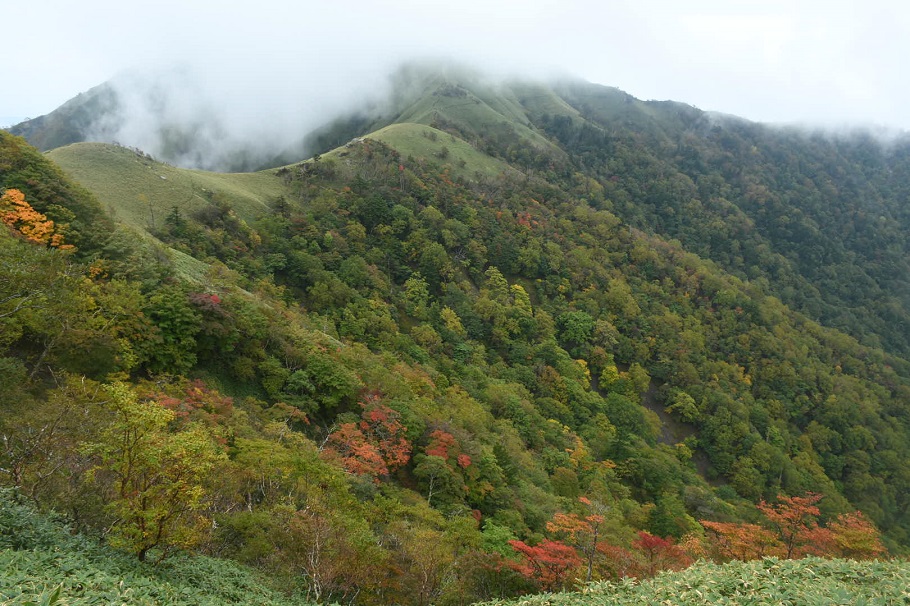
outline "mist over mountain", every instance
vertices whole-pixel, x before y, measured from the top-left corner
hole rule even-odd
[[[448,60],[424,60],[372,70],[347,70],[343,76],[307,65],[279,77],[271,70],[250,81],[248,71],[235,77],[222,68],[206,71],[197,65],[125,71],[99,86],[78,95],[49,114],[14,125],[8,129],[44,151],[80,141],[108,142],[136,148],[177,166],[220,171],[245,171],[294,162],[346,142],[349,138],[393,122],[407,106],[425,94],[442,79],[470,81],[473,85],[489,86],[502,79]]]
[[[127,71],[72,99],[51,113],[13,126],[8,130],[25,137],[40,149],[45,150],[80,141],[113,142],[143,150],[162,160],[182,167],[224,171],[242,171],[299,160],[312,152],[305,140],[306,135],[340,116],[352,113],[362,114],[388,95],[388,79],[383,76],[366,74],[361,80],[338,82],[325,72],[304,69],[267,83],[237,75],[233,77],[223,69],[207,71],[197,66],[185,66]]]

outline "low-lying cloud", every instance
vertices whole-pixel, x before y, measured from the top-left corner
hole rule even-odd
[[[254,75],[242,70],[202,69],[197,65],[185,63],[173,68],[158,67],[122,72],[106,83],[116,98],[115,110],[100,117],[86,135],[89,140],[113,142],[140,149],[158,158],[181,166],[214,170],[249,169],[272,163],[277,156],[296,159],[308,151],[302,145],[305,135],[339,116],[376,103],[387,96],[387,78],[379,71],[373,76],[341,85],[324,72],[300,70],[272,80],[261,80],[262,73]]]
[[[238,143],[262,153],[294,142],[302,133],[369,99],[382,99],[389,74],[402,62],[432,55],[480,66],[484,71],[545,75],[556,68],[602,84],[616,86],[642,99],[670,99],[758,121],[820,125],[874,124],[910,129],[910,83],[902,76],[901,60],[910,50],[910,8],[900,3],[872,0],[860,6],[850,2],[769,0],[759,3],[733,3],[711,0],[682,3],[665,0],[562,0],[518,1],[463,0],[456,5],[438,0],[352,0],[343,3],[259,0],[255,3],[206,0],[138,0],[128,3],[111,0],[44,0],[40,2],[12,2],[4,8],[5,46],[24,51],[0,56],[0,83],[13,93],[0,100],[0,114],[12,116],[45,114],[71,97],[117,75],[115,85],[123,94],[130,119],[99,124],[99,132],[115,132],[121,143],[156,150],[155,121],[190,120],[200,157],[178,154],[181,163],[215,163],[232,155]]]

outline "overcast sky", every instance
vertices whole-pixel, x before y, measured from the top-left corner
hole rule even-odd
[[[910,129],[910,82],[903,64],[910,55],[910,4],[901,0],[836,1],[764,0],[759,2],[727,0],[458,0],[294,1],[168,0],[142,1],[0,0],[0,17],[5,29],[0,64],[0,124],[49,112],[68,99],[130,67],[161,67],[180,62],[201,69],[206,81],[199,89],[217,92],[217,102],[260,117],[275,112],[326,110],[378,83],[391,66],[414,56],[452,57],[499,71],[520,71],[544,75],[561,71],[622,89],[642,99],[670,99],[759,121],[836,125],[863,124]],[[294,98],[293,109],[280,101]]]

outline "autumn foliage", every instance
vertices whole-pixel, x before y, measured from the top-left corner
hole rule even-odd
[[[678,544],[670,537],[663,538],[640,530],[636,539],[632,541],[632,546],[639,555],[639,570],[640,576],[650,577],[663,570],[680,570],[690,565],[692,560]]]
[[[775,503],[759,502],[758,509],[765,517],[764,524],[700,521],[705,532],[704,539],[693,533],[678,542],[672,537],[661,537],[640,529],[634,539],[618,541],[609,533],[605,513],[610,509],[585,497],[578,498],[580,512],[557,512],[545,526],[551,537],[532,546],[518,539],[509,542],[520,559],[511,563],[511,568],[547,591],[563,587],[571,580],[590,580],[599,578],[652,577],[662,571],[682,570],[701,557],[723,562],[733,560],[747,561],[772,556],[789,559],[811,556],[869,559],[884,556],[886,552],[875,526],[859,512],[840,515],[823,526],[819,523],[820,511],[817,506],[823,495],[809,493],[795,497],[779,496]]]
[[[571,578],[570,573],[582,564],[582,560],[574,548],[558,541],[544,540],[535,546],[531,546],[519,540],[513,540],[508,543],[524,558],[520,561],[509,564],[513,569],[528,578],[538,583],[543,590],[550,591],[563,587]]]
[[[570,579],[588,581],[605,578],[650,577],[664,570],[682,570],[694,561],[686,546],[677,544],[672,537],[660,537],[642,530],[624,547],[607,541],[607,506],[586,497],[579,497],[578,502],[583,513],[569,513],[557,512],[546,525],[546,529],[556,540],[545,540],[532,547],[521,541],[513,541],[509,543],[522,559],[509,565],[516,571],[537,584],[544,590],[552,590],[564,585]]]
[[[453,457],[458,466],[464,469],[471,465],[472,461],[468,454],[461,452],[461,447],[456,438],[450,433],[441,429],[436,429],[429,436],[430,440],[425,450],[426,455],[431,456],[436,456],[444,460]]]
[[[837,556],[855,559],[871,559],[885,556],[887,551],[881,541],[878,530],[860,511],[840,515],[832,522],[828,524],[827,529],[831,534],[832,550]]]
[[[756,524],[742,523],[725,523],[702,520],[701,524],[706,530],[710,547],[709,552],[714,558],[722,561],[733,560],[747,561],[773,555],[778,551],[778,542],[774,533],[768,529]]]
[[[174,412],[175,418],[181,425],[191,421],[198,421],[210,426],[215,426],[225,423],[233,412],[233,399],[209,387],[200,379],[182,381],[163,392],[153,392],[149,397],[155,400],[163,407]]]
[[[820,510],[816,505],[824,496],[816,493],[808,493],[803,496],[788,497],[780,494],[776,503],[760,502],[758,508],[769,522],[766,526],[744,523],[725,523],[702,520],[701,524],[707,532],[708,554],[719,560],[750,560],[770,556],[786,558],[799,558],[811,555],[826,557],[846,557],[856,559],[869,559],[883,556],[886,552],[877,529],[861,512],[842,514],[823,527],[819,523]]]
[[[372,394],[365,397],[361,403],[362,410],[361,419],[358,423],[343,423],[329,435],[325,452],[329,458],[338,458],[345,469],[351,473],[379,478],[403,466],[410,460],[411,444],[406,437],[406,429],[399,419],[399,414],[388,406],[382,404],[378,396]]]
[[[25,196],[20,190],[11,188],[6,190],[0,198],[0,220],[10,228],[20,234],[28,241],[63,249],[74,248],[70,245],[64,244],[64,238],[62,233],[55,229],[54,221],[50,220],[43,214],[37,211],[25,200]]]
[[[595,504],[585,497],[580,497],[579,502],[591,512],[587,515],[583,516],[576,513],[565,513],[557,512],[546,525],[548,531],[564,538],[583,554],[587,568],[586,573],[586,580],[590,581],[593,577],[595,562],[600,554],[604,553],[606,544],[601,541],[602,528],[605,521],[604,516],[596,511]]]

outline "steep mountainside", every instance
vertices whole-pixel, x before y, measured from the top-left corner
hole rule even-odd
[[[118,112],[119,106],[116,93],[109,84],[103,84],[75,97],[49,114],[25,121],[10,128],[10,132],[27,139],[31,145],[45,151],[73,143],[89,140],[107,135],[99,126]]]
[[[564,587],[576,579],[644,577],[703,558],[824,555],[865,558],[883,554],[876,527],[893,553],[905,552],[910,538],[910,363],[907,359],[905,156],[900,141],[884,148],[867,137],[825,138],[714,117],[682,104],[642,102],[614,89],[579,83],[491,83],[471,74],[404,71],[386,108],[334,123],[317,136],[346,142],[308,160],[248,174],[207,173],[165,165],[136,150],[96,142],[68,145],[42,156],[19,138],[0,132],[0,183],[9,229],[0,230],[0,261],[10,279],[0,284],[0,429],[5,437],[0,478],[43,506],[63,508],[84,528],[108,528],[110,542],[145,559],[188,547],[256,566],[315,601],[454,603]],[[126,449],[122,437],[147,435]],[[36,244],[35,224],[49,235]]]

